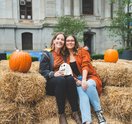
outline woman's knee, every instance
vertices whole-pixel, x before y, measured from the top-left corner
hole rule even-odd
[[[93,79],[90,79],[87,81],[88,87],[96,87],[96,83]]]
[[[68,76],[65,78],[69,81],[73,81],[74,80],[73,76]]]
[[[73,77],[74,76],[70,76],[66,77],[66,79],[67,83],[71,85],[75,85],[76,87],[76,83]]]
[[[85,96],[86,94],[84,90],[83,90],[81,86],[79,87],[77,87],[77,91],[79,96],[82,97],[80,96]]]
[[[56,82],[53,82],[60,86],[65,86],[66,84],[66,82],[65,78],[60,76],[60,77],[57,78]]]

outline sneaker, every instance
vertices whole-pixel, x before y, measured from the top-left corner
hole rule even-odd
[[[85,124],[91,124],[93,123],[87,122],[82,123]]]
[[[106,124],[106,121],[103,115],[103,112],[102,111],[98,111],[97,110],[96,115],[98,119],[98,123],[101,124]]]

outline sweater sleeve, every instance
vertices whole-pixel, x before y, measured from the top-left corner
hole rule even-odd
[[[82,48],[79,50],[79,51],[81,55],[82,59],[82,66],[81,64],[82,71],[85,70],[89,71],[87,70],[89,70],[89,66],[87,65],[89,65],[91,61],[89,52],[86,50]]]

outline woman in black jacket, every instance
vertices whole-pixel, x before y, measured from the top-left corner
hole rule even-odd
[[[78,97],[77,93],[76,84],[74,78],[71,76],[64,76],[64,74],[60,71],[59,70],[60,65],[63,63],[64,63],[64,61],[62,53],[64,45],[65,39],[65,37],[63,33],[57,33],[53,38],[51,42],[51,51],[49,52],[44,52],[40,61],[40,65],[39,70],[41,74],[45,77],[47,81],[46,86],[46,91],[47,95],[52,95],[56,97],[57,106],[58,106],[59,119],[59,123],[62,124],[67,124],[67,121],[65,115],[65,104],[66,98],[67,98],[71,106],[71,107],[73,114],[72,114],[77,124],[81,124],[80,117],[79,119],[78,112]]]

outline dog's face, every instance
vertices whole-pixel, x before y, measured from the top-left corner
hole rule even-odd
[[[60,65],[59,71],[63,71],[64,73],[64,75],[72,75],[72,71],[70,65],[66,63],[64,63]]]

